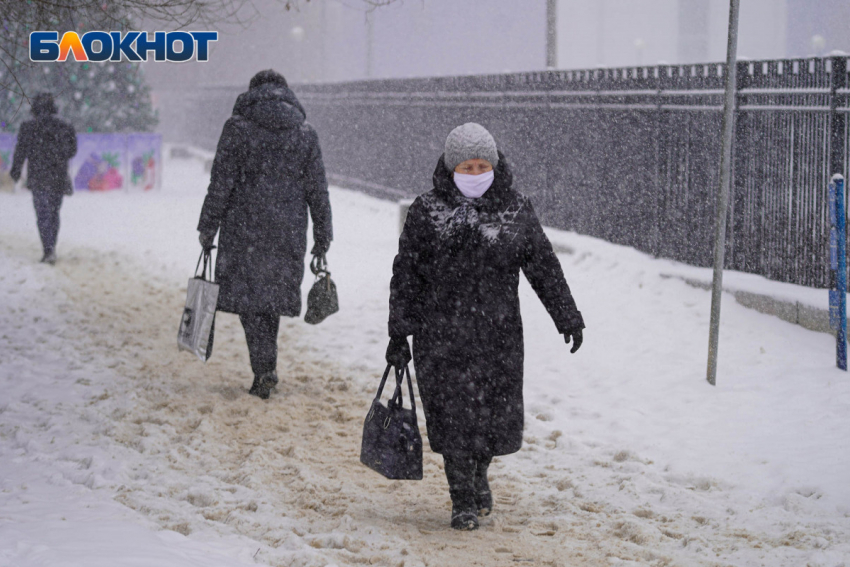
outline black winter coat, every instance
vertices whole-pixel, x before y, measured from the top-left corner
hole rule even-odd
[[[326,250],[332,239],[331,211],[323,162],[316,132],[305,120],[305,112],[289,88],[265,83],[238,96],[231,118],[225,123],[211,171],[211,180],[201,214],[198,229],[202,234],[213,234],[220,228],[215,280],[220,284],[218,310],[240,314],[263,313],[291,316],[299,315],[301,308],[300,286],[303,278],[307,239],[308,209],[313,221],[313,234],[317,247]]]
[[[25,159],[29,159],[27,186],[33,191],[49,191],[63,194],[72,187],[68,169],[68,162],[77,152],[77,141],[74,128],[66,122],[51,114],[43,114],[22,123],[18,135],[10,176],[16,181],[20,178]]]
[[[521,269],[562,334],[585,326],[572,297],[559,262],[528,198],[512,189],[512,174],[501,153],[492,187],[479,199],[466,199],[459,191],[441,157],[433,177],[434,189],[418,197],[409,210],[394,263],[390,300],[389,333],[391,337],[412,335],[414,362],[431,448],[438,453],[496,456],[516,452],[521,448],[523,425],[523,335],[518,293],[519,273]]]

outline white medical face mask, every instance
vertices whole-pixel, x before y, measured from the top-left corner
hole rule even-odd
[[[494,170],[477,175],[463,174],[455,172],[453,175],[454,181],[456,185],[463,195],[469,198],[480,198],[490,187],[494,180]]]

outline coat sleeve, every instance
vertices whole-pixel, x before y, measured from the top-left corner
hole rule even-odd
[[[327,250],[333,238],[331,209],[328,191],[328,185],[317,133],[312,127],[306,126],[309,152],[305,165],[303,176],[306,187],[306,197],[313,225],[313,233],[314,241],[322,250]]]
[[[16,182],[20,179],[24,162],[29,156],[31,150],[30,145],[30,141],[29,124],[23,123],[19,131],[15,148],[12,166],[10,172],[11,178]]]
[[[553,250],[551,243],[543,230],[530,201],[525,201],[528,211],[526,231],[526,238],[522,269],[527,279],[554,322],[559,333],[564,334],[585,327],[581,314],[578,310],[558,259]]]
[[[244,133],[237,119],[231,118],[225,124],[217,148],[211,171],[211,177],[207,195],[204,201],[197,230],[204,234],[216,234],[226,210],[231,193],[242,178],[242,166],[245,162],[245,144]]]
[[[420,198],[416,199],[409,209],[399,241],[399,249],[393,263],[393,273],[390,285],[389,315],[388,330],[390,337],[404,337],[414,334],[421,323],[420,310],[421,301],[426,289],[426,279],[423,274],[429,262],[427,242],[427,219],[425,215],[425,208]]]

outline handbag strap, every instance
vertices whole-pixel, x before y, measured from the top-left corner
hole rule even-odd
[[[415,415],[416,411],[415,398],[408,364],[402,369],[396,368],[396,387],[393,395],[389,402],[388,407],[402,407],[403,403],[402,386],[402,382],[406,375],[411,409]],[[379,388],[375,397],[376,401],[380,399],[392,365],[388,364],[383,374]]]
[[[375,399],[376,401],[380,399],[383,390],[391,368],[393,366],[388,364],[383,374]]]
[[[312,273],[317,276],[321,274],[326,274],[330,277],[330,273],[327,267],[327,263],[326,256],[323,254],[319,255],[314,255],[310,263],[310,268]]]
[[[410,409],[413,410],[414,416],[416,413],[416,398],[413,394],[413,383],[410,379],[410,367],[405,364],[404,367],[404,372],[407,376],[407,390],[410,395]]]
[[[212,261],[211,257],[212,253],[212,248],[202,250],[194,273],[196,278],[198,277],[198,269],[201,264],[202,259],[203,261],[203,267],[201,272],[200,279],[212,282],[213,278]],[[207,273],[209,270],[209,278],[207,278]]]
[[[396,378],[396,387],[393,396],[388,403],[388,407],[394,407],[401,408],[403,405],[403,396],[402,383],[404,375],[402,370],[395,368]]]

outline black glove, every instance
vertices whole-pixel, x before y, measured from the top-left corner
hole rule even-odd
[[[564,334],[565,343],[569,344],[572,338],[574,344],[570,351],[571,353],[575,353],[580,347],[583,341],[583,334],[581,329],[576,329],[565,333]]]
[[[311,252],[312,256],[321,256],[325,255],[328,251],[330,246],[330,242],[315,242]]]
[[[205,251],[211,250],[213,248],[213,244],[215,237],[215,233],[207,233],[201,232],[199,235],[199,240],[202,247]]]
[[[400,369],[407,365],[412,359],[410,348],[406,337],[391,337],[386,353],[386,359],[387,363],[399,369]]]

